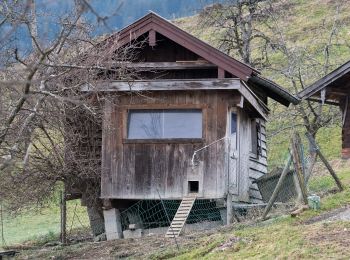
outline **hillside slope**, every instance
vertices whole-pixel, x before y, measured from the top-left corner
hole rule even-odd
[[[350,59],[350,3],[346,1],[322,0],[296,0],[294,1],[279,1],[279,8],[287,10],[283,16],[278,17],[277,26],[282,32],[287,45],[291,50],[302,49],[307,49],[315,60],[309,62],[322,62],[324,52],[323,47],[329,39],[331,29],[336,25],[334,44],[330,51],[330,71]],[[302,126],[291,127],[293,124],[290,118],[284,116],[287,109],[270,101],[270,107],[272,111],[268,128],[269,162],[271,166],[279,164],[285,159],[289,143],[289,138],[287,138],[293,130],[305,131]],[[341,144],[340,111],[329,126],[320,130],[317,136],[317,140],[321,148],[327,157],[331,159],[339,157],[341,148]],[[201,24],[201,17],[198,15],[176,20],[176,24],[185,30],[214,46],[219,47],[218,39],[221,32],[213,28],[203,27]],[[286,80],[279,72],[272,70],[261,70],[262,74],[273,80],[294,94],[295,92],[291,85],[290,81]],[[273,66],[279,69],[287,69],[286,64],[286,60],[278,53],[271,52],[270,55],[271,62]],[[307,84],[310,84],[322,76],[323,71],[316,71],[315,75],[311,77],[305,77]],[[239,55],[234,55],[235,58],[239,59]],[[280,128],[287,129],[281,132]],[[305,66],[313,67],[305,63]],[[307,74],[307,70],[301,72]]]

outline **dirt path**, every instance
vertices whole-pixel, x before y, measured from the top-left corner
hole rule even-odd
[[[341,220],[342,221],[350,221],[350,205],[346,205],[348,206],[344,207],[327,212],[312,218],[304,222],[304,224],[308,225],[311,224],[318,222],[325,221],[329,222]]]

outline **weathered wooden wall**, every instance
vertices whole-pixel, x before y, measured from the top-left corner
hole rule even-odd
[[[255,179],[260,177],[267,172],[267,164],[266,141],[266,137],[265,122],[263,119],[259,119],[251,118],[247,112],[244,109],[239,111],[239,130],[238,134],[239,146],[239,151],[238,182],[238,193],[236,199],[240,201],[249,202],[261,202],[262,198],[257,185],[253,183]],[[252,152],[252,127],[255,127],[255,121],[260,122],[261,130],[259,135],[258,133],[258,142],[261,147],[261,154],[257,155]]]
[[[102,165],[102,198],[134,199],[158,199],[157,188],[163,198],[180,198],[187,194],[187,173],[191,170],[190,163],[194,151],[226,135],[227,113],[229,106],[234,106],[235,92],[221,91],[163,91],[159,92],[147,93],[147,98],[140,95],[120,95],[111,102],[105,103],[104,115]],[[191,143],[151,142],[140,143],[124,140],[125,136],[126,118],[127,110],[141,107],[150,108],[158,107],[169,108],[174,107],[203,108],[203,122],[204,134],[202,142]],[[227,170],[224,140],[198,153],[199,160],[203,162],[203,169],[198,177],[201,192],[204,198],[222,198],[227,189]]]
[[[343,118],[342,135],[342,158],[346,159],[350,158],[350,103],[350,95],[349,95],[345,97],[340,101],[340,107],[342,111]]]
[[[176,43],[156,32],[156,46],[149,46],[147,43],[142,46],[142,49],[139,50],[136,55],[136,61],[153,62],[170,62],[191,60],[196,60],[201,57],[196,54]],[[140,37],[139,42],[142,38],[146,40],[148,36],[146,33],[145,35]]]
[[[161,64],[163,62],[195,61],[203,60],[201,57],[180,45],[157,33],[156,36],[157,42],[156,46],[148,46],[146,43],[140,51],[135,54],[135,62],[152,62]],[[165,71],[157,70],[137,72],[138,78],[145,79],[185,79],[208,78],[218,78],[218,68],[203,68],[205,69],[177,70],[171,70]],[[146,39],[147,35],[139,37],[142,38]],[[229,73],[226,77],[232,77]]]

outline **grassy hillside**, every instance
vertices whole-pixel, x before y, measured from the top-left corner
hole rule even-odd
[[[336,36],[332,42],[335,43],[330,50],[330,63],[329,72],[350,59],[350,3],[346,1],[320,0],[297,0],[293,1],[279,1],[279,8],[287,11],[280,15],[275,23],[275,27],[283,34],[287,46],[291,51],[306,50],[311,55],[313,60],[308,60],[303,57],[305,65],[305,69],[302,73],[307,84],[310,84],[324,75],[324,71],[311,71],[314,67],[307,63],[316,62],[322,63],[324,56],[324,45],[328,42],[331,30],[335,24],[337,29],[335,32]],[[291,120],[295,120],[288,115],[288,109],[285,108],[270,101],[270,107],[272,111],[268,128],[269,161],[271,166],[282,162],[287,151],[290,133],[294,129],[304,132],[304,127],[288,128],[292,124]],[[319,131],[317,139],[326,156],[332,159],[339,157],[341,149],[341,141],[340,112],[330,126]],[[201,17],[197,15],[192,17],[177,20],[176,23],[185,30],[195,35],[205,41],[214,46],[219,47],[218,39],[220,36],[220,30],[201,26]],[[296,94],[290,82],[279,73],[273,70],[262,69],[262,74],[275,81],[285,88],[290,90],[291,93]],[[270,56],[270,62],[275,68],[282,69],[287,69],[286,60],[280,53],[271,51]],[[275,33],[268,30],[262,24],[256,27],[271,37],[276,37]],[[253,53],[256,52],[257,46],[253,46]],[[285,131],[278,131],[282,128],[287,128]],[[231,55],[235,57],[239,59],[239,55]]]

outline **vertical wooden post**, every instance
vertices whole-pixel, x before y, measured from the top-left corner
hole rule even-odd
[[[336,174],[331,166],[323,155],[320,151],[318,148],[317,153],[319,157],[325,165],[328,170],[335,181],[340,191],[343,191],[343,187],[341,182],[337,175]]]
[[[324,164],[328,170],[335,181],[340,191],[344,190],[342,184],[340,180],[329,163],[328,162],[326,158],[324,157],[316,143],[316,142],[310,133],[306,133],[306,135],[313,147],[316,151],[317,154]]]
[[[227,218],[226,222],[228,222],[225,224],[230,225],[232,223],[233,213],[232,196],[232,195],[229,191],[227,194],[226,204],[227,208]]]
[[[219,67],[218,68],[218,78],[221,79],[225,78],[225,70]]]
[[[6,244],[4,234],[4,226],[3,211],[2,201],[0,201],[1,205],[0,203],[0,213],[1,229],[1,239],[2,245],[3,247],[7,245]],[[1,260],[1,257],[0,259]]]
[[[149,46],[153,47],[156,46],[156,32],[154,30],[150,30],[149,33],[149,40],[148,38],[149,42]]]
[[[66,210],[66,203],[65,190],[61,192],[60,204],[61,214],[61,242],[63,245],[67,244],[66,229],[66,218],[67,214]]]
[[[280,177],[273,193],[264,211],[262,218],[263,220],[267,218],[266,217],[271,208],[274,203],[281,188],[284,180],[287,175],[290,166],[292,161],[292,157],[293,156],[289,155],[288,160],[284,168]]]
[[[302,197],[305,205],[309,204],[308,203],[307,197],[307,193],[304,176],[303,171],[302,163],[302,159],[300,153],[301,143],[300,136],[296,133],[294,133],[292,139],[292,149],[293,161],[296,175],[297,175]]]

